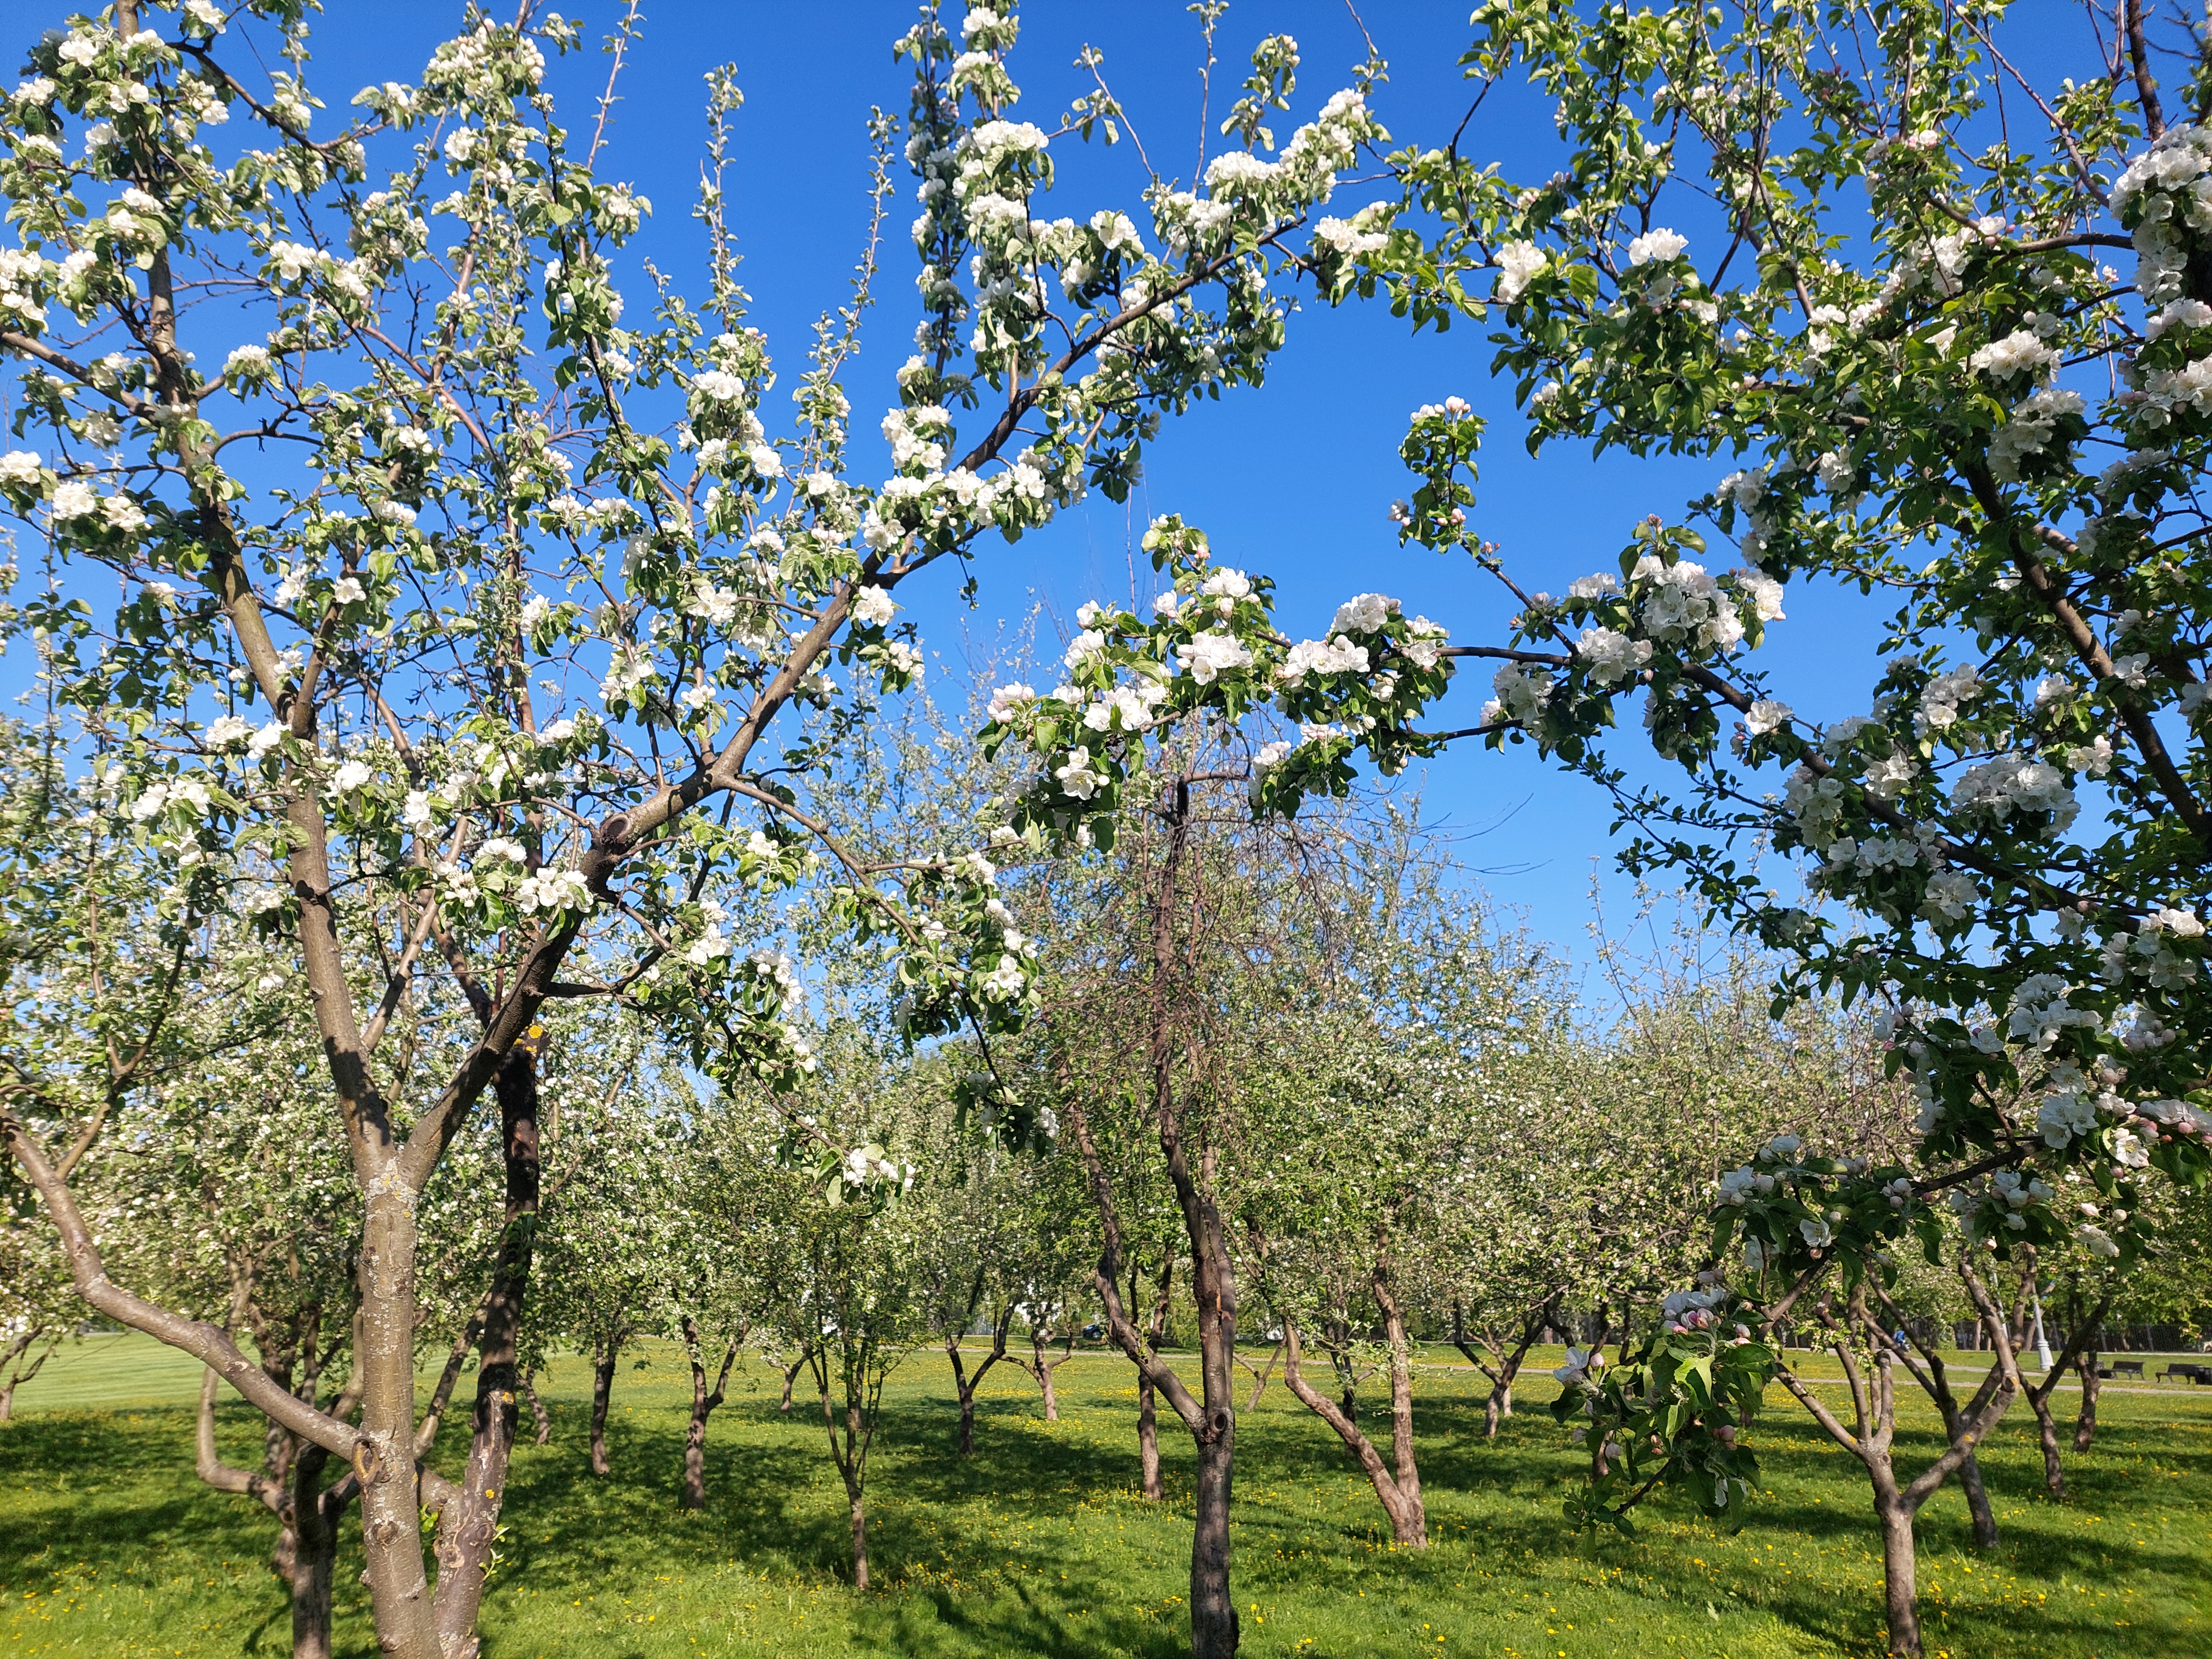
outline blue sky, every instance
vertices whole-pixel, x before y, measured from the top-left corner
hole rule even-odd
[[[1723,468],[1556,451],[1532,462],[1520,445],[1508,383],[1492,384],[1481,327],[1418,337],[1380,306],[1297,314],[1267,382],[1167,422],[1127,507],[1097,496],[1018,545],[984,548],[978,609],[914,596],[927,644],[958,675],[964,640],[988,643],[1038,603],[1061,618],[1092,595],[1127,595],[1132,558],[1149,593],[1134,538],[1153,514],[1173,511],[1206,527],[1222,560],[1276,577],[1286,626],[1317,632],[1338,601],[1361,590],[1387,591],[1468,641],[1498,640],[1512,606],[1472,565],[1397,546],[1385,509],[1411,487],[1395,451],[1413,408],[1457,392],[1492,420],[1477,520],[1530,586],[1552,588],[1613,562],[1635,521],[1653,510],[1673,514]],[[647,249],[674,262],[696,240],[686,217],[701,131],[699,76],[714,62],[735,61],[748,102],[737,124],[732,202],[756,324],[768,331],[790,377],[813,315],[841,299],[865,216],[865,119],[872,104],[902,113],[908,81],[887,49],[914,8],[846,2],[832,8],[723,4],[651,11],[616,118],[611,165],[655,199]],[[1613,872],[1606,799],[1519,748],[1501,755],[1463,746],[1410,779],[1430,815],[1464,836],[1460,852],[1496,896],[1580,956],[1593,870],[1604,878],[1612,918],[1628,913],[1626,886]],[[1138,0],[1115,7],[1030,5],[1012,70],[1024,94],[1021,114],[1048,128],[1088,79],[1072,65],[1080,46],[1095,43],[1155,167],[1187,181],[1196,170],[1201,36],[1180,0]],[[1367,24],[1391,65],[1375,106],[1399,142],[1443,143],[1464,113],[1470,91],[1455,63],[1468,41],[1468,6],[1395,3],[1367,7]],[[1212,120],[1218,125],[1252,46],[1265,32],[1291,33],[1304,58],[1293,114],[1274,122],[1278,139],[1347,79],[1365,46],[1341,0],[1247,0],[1231,8],[1218,36]],[[912,250],[895,235],[860,369],[848,379],[860,431],[869,410],[894,402],[889,375],[910,349]],[[1144,179],[1133,144],[1085,146],[1071,137],[1054,143],[1059,183],[1048,213],[1085,216],[1101,205],[1134,208]],[[1549,109],[1527,89],[1502,88],[1488,100],[1462,147],[1526,177],[1551,172]],[[1872,607],[1851,597],[1804,605],[1775,631],[1819,663],[1862,654],[1873,633]],[[1864,675],[1791,683],[1791,699],[1809,713],[1850,713]],[[1489,678],[1477,665],[1462,678],[1458,724],[1472,724]],[[562,78],[596,88],[604,61],[592,55]],[[909,182],[891,221],[901,231],[914,210]],[[1383,191],[1340,191],[1343,211]]]
[[[956,695],[968,649],[1040,606],[1061,617],[1092,595],[1127,595],[1134,539],[1152,514],[1174,511],[1206,529],[1222,561],[1275,577],[1286,628],[1317,633],[1338,602],[1359,591],[1386,591],[1471,641],[1500,640],[1510,604],[1478,569],[1397,544],[1385,509],[1411,487],[1395,451],[1413,408],[1456,392],[1492,419],[1477,523],[1528,586],[1558,591],[1576,575],[1610,568],[1635,521],[1653,510],[1673,514],[1723,467],[1554,452],[1533,463],[1521,447],[1508,383],[1492,383],[1482,326],[1416,337],[1382,307],[1298,313],[1267,382],[1167,422],[1127,507],[1097,496],[1016,546],[982,549],[980,607],[902,591],[941,666],[937,690]],[[688,291],[701,292],[701,230],[690,218],[704,131],[702,74],[715,63],[735,62],[748,101],[737,123],[729,202],[757,325],[768,332],[787,387],[796,383],[813,317],[842,300],[866,219],[866,118],[872,105],[903,115],[908,80],[889,46],[916,15],[912,5],[853,0],[799,6],[725,1],[653,6],[623,77],[603,171],[633,181],[656,205],[640,247]],[[1624,883],[1613,872],[1606,799],[1518,749],[1500,756],[1468,747],[1408,780],[1496,897],[1579,955],[1593,869],[1604,878],[1615,917],[1627,910]],[[1019,114],[1048,128],[1089,80],[1073,60],[1093,43],[1155,166],[1187,183],[1197,170],[1201,34],[1181,0],[1127,0],[1109,7],[1042,3],[1024,8],[1024,39],[1010,67],[1026,94]],[[1468,43],[1467,4],[1370,3],[1367,22],[1391,68],[1374,106],[1399,143],[1442,143],[1461,119],[1470,94],[1455,62]],[[456,6],[336,4],[316,25],[310,82],[331,107],[318,129],[336,129],[354,88],[389,78],[415,82],[432,47],[460,23]],[[1304,58],[1293,112],[1273,123],[1279,140],[1340,85],[1366,48],[1343,0],[1238,0],[1220,27],[1211,121],[1218,126],[1256,40],[1274,30],[1296,36]],[[1790,677],[1784,694],[1803,712],[1832,719],[1863,698],[1872,606],[1792,592],[1791,616],[1770,637],[1815,672]],[[860,363],[848,374],[861,473],[876,467],[873,414],[896,402],[890,374],[908,354],[913,321],[912,182],[903,177]],[[1462,153],[1499,161],[1509,177],[1543,177],[1553,167],[1549,109],[1525,88],[1500,88],[1466,132]],[[1133,143],[1111,148],[1055,140],[1059,185],[1046,213],[1081,217],[1108,205],[1141,213],[1142,171]],[[607,60],[589,51],[556,64],[549,77],[570,130],[587,129]],[[1490,678],[1476,665],[1462,676],[1450,724],[1472,725]],[[596,3],[568,9],[596,40],[616,13]],[[6,33],[20,43],[46,21],[17,1]],[[1337,198],[1345,213],[1385,191],[1353,184]]]

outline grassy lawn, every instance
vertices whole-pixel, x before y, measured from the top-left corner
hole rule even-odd
[[[690,1382],[673,1350],[657,1348],[618,1379],[611,1479],[593,1480],[584,1462],[587,1367],[570,1358],[551,1373],[554,1443],[519,1451],[501,1564],[485,1607],[486,1656],[747,1655],[1170,1656],[1181,1651],[1191,1462],[1178,1426],[1163,1423],[1170,1500],[1163,1510],[1134,1497],[1133,1385],[1117,1358],[1082,1357],[1062,1369],[1063,1420],[1048,1425],[1027,1377],[996,1371],[981,1401],[976,1458],[954,1457],[951,1391],[941,1355],[915,1354],[895,1376],[871,1489],[878,1589],[857,1597],[839,1579],[843,1498],[813,1416],[777,1413],[775,1376],[757,1359],[710,1429],[709,1510],[686,1516],[673,1504]],[[1480,1395],[1463,1373],[1427,1370],[1419,1386],[1422,1468],[1435,1546],[1425,1553],[1392,1548],[1371,1492],[1334,1439],[1276,1384],[1240,1426],[1235,1571],[1251,1656],[1787,1656],[1879,1653],[1881,1576],[1864,1480],[1778,1389],[1759,1439],[1770,1490],[1752,1527],[1727,1538],[1662,1501],[1632,1540],[1571,1536],[1557,1522],[1562,1437],[1538,1407],[1553,1388],[1540,1374],[1495,1445],[1481,1439]],[[113,1338],[66,1352],[18,1399],[19,1420],[0,1430],[0,1659],[51,1653],[282,1656],[289,1647],[286,1598],[265,1564],[274,1526],[257,1507],[201,1488],[191,1471],[192,1370],[140,1338]],[[2212,1389],[2201,1394],[2107,1393],[2098,1449],[2069,1461],[2070,1503],[2042,1502],[2031,1417],[2018,1407],[1984,1455],[2004,1537],[1993,1558],[1968,1549],[1963,1503],[1948,1489],[1923,1515],[1921,1580],[1930,1653],[2165,1658],[2212,1650]],[[339,1575],[339,1651],[374,1653],[356,1552]],[[227,1455],[241,1463],[257,1456],[258,1419],[234,1400],[222,1419]],[[1925,1412],[1899,1432],[1915,1463],[1932,1452]]]

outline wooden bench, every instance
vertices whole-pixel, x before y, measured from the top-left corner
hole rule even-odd
[[[2195,1385],[2212,1383],[2212,1366],[2187,1363],[2175,1363],[2168,1365],[2159,1376],[2158,1380],[2185,1380]]]
[[[2143,1378],[2144,1363],[2138,1361],[2112,1360],[2100,1368],[2100,1375],[2106,1378],[2114,1378],[2125,1375],[2139,1379]]]

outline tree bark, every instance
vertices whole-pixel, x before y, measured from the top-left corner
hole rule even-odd
[[[553,1431],[550,1413],[534,1384],[534,1365],[524,1373],[523,1389],[531,1407],[535,1425],[535,1443],[541,1447],[549,1443]]]
[[[594,1347],[594,1379],[590,1424],[589,1455],[591,1473],[599,1477],[611,1474],[605,1434],[612,1386],[620,1350],[619,1337],[611,1334]],[[787,1374],[784,1408],[788,1409],[790,1396],[790,1380]]]
[[[459,1491],[441,1513],[434,1546],[440,1571],[433,1604],[443,1659],[474,1659],[478,1645],[477,1626],[485,1580],[491,1568],[518,1419],[519,1346],[538,1210],[540,1178],[537,1054],[541,1029],[510,1049],[495,1078],[505,1179],[503,1226],[478,1343],[479,1363],[469,1455]]]
[[[310,1445],[303,1449],[292,1465],[289,1529],[293,1547],[289,1577],[294,1659],[331,1659],[332,1598],[339,1522],[348,1500],[339,1488],[325,1492],[320,1480],[331,1454],[320,1447]]]
[[[422,1550],[422,1498],[415,1454],[414,1343],[416,1310],[416,1253],[418,1238],[415,1195],[391,1180],[368,1186],[358,1279],[362,1297],[358,1364],[362,1376],[362,1442],[354,1453],[353,1468],[360,1483],[365,1570],[380,1644],[410,1659],[432,1659],[439,1651]]]
[[[24,1332],[10,1346],[4,1357],[0,1357],[0,1370],[7,1372],[5,1382],[0,1385],[0,1425],[11,1421],[13,1399],[19,1386],[33,1379],[63,1340],[60,1334],[50,1334],[41,1326]],[[45,1345],[35,1358],[25,1365],[19,1364],[22,1355],[42,1340]]]
[[[1234,1413],[1224,1395],[1221,1405],[1209,1403],[1206,1413],[1214,1431],[1197,1443],[1198,1464],[1191,1575],[1192,1659],[1234,1659],[1239,1643],[1240,1623],[1231,1584],[1231,1507],[1233,1475]]]
[[[869,1589],[869,1561],[863,1491],[848,1477],[847,1480],[854,1564],[854,1583],[856,1590],[864,1592]]]
[[[1885,1575],[1885,1608],[1888,1635],[1887,1652],[1902,1659],[1917,1659],[1923,1650],[1917,1607],[1917,1564],[1915,1553],[1914,1512],[1892,1480],[1875,1480],[1875,1510],[1881,1533]]]
[[[1238,1363],[1254,1379],[1253,1387],[1243,1408],[1247,1414],[1255,1410],[1282,1352],[1283,1346],[1279,1340],[1262,1365],[1255,1367],[1240,1358]]]
[[[1138,1427],[1141,1494],[1146,1501],[1164,1502],[1164,1490],[1158,1437],[1157,1392],[1150,1375],[1139,1368]],[[1172,1250],[1164,1253],[1157,1292],[1143,1337],[1147,1352],[1156,1358],[1164,1337],[1171,1303],[1171,1288],[1176,1259]],[[1132,1297],[1134,1301],[1133,1269]]]
[[[2064,1477],[2060,1458],[2060,1449],[2057,1428],[2047,1395],[2033,1389],[2027,1391],[2029,1402],[2037,1421],[2039,1445],[2043,1459],[2046,1491],[2053,1499],[2063,1499],[2064,1496]],[[2063,1368],[2054,1364],[2053,1374],[2057,1374]]]
[[[1425,1516],[1413,1455],[1409,1365],[1405,1363],[1401,1345],[1392,1364],[1394,1473],[1354,1419],[1307,1381],[1302,1370],[1304,1350],[1295,1322],[1286,1316],[1284,1322],[1285,1354],[1284,1380],[1293,1395],[1333,1430],[1358,1461],[1369,1479],[1391,1525],[1394,1543],[1416,1547],[1426,1547]]]
[[[706,1370],[699,1352],[700,1334],[696,1322],[688,1314],[683,1321],[693,1382],[692,1409],[687,1432],[679,1508],[702,1510],[706,1504],[704,1487],[704,1442],[708,1417],[725,1401],[727,1381],[742,1339],[728,1341],[713,1389],[708,1390]]]
[[[1998,1529],[1977,1458],[1970,1454],[1961,1463],[1958,1476],[1968,1507],[1974,1546],[1984,1553],[1996,1549],[1999,1540]]]
[[[1141,1495],[1146,1501],[1164,1502],[1164,1488],[1158,1436],[1157,1392],[1149,1376],[1139,1376],[1138,1425]]]
[[[1480,1339],[1498,1362],[1493,1365],[1478,1354],[1465,1327],[1462,1303],[1455,1297],[1453,1305],[1453,1345],[1492,1385],[1485,1407],[1485,1438],[1494,1440],[1502,1419],[1513,1416],[1512,1392],[1528,1352],[1557,1317],[1559,1297],[1555,1292],[1528,1312],[1517,1335],[1504,1342],[1487,1328]],[[1598,1343],[1604,1340],[1601,1327]]]
[[[994,1322],[992,1348],[970,1375],[966,1370],[961,1348],[961,1334],[948,1335],[944,1345],[952,1368],[958,1405],[958,1455],[963,1458],[974,1455],[975,1395],[989,1369],[1006,1357],[1006,1346],[1013,1310],[1010,1304]]]
[[[2100,1374],[2101,1354],[2094,1346],[2084,1349],[2077,1362],[2081,1382],[2081,1399],[2073,1439],[2073,1448],[2078,1453],[2090,1450],[2096,1432],[2098,1401],[2101,1380]]]

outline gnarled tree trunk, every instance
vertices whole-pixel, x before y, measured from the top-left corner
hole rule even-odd
[[[1164,1501],[1164,1491],[1158,1437],[1156,1389],[1149,1374],[1139,1369],[1138,1428],[1141,1495],[1149,1502]],[[1171,1291],[1176,1258],[1171,1251],[1164,1255],[1157,1293],[1143,1335],[1147,1352],[1156,1358],[1163,1340],[1171,1303]],[[1132,1302],[1136,1298],[1135,1267],[1132,1267]]]
[[[2081,1384],[2081,1397],[2073,1440],[2073,1448],[2077,1453],[2090,1450],[2096,1433],[2098,1400],[2102,1379],[2100,1376],[2101,1355],[2097,1348],[2091,1346],[2083,1349],[2077,1361]]]
[[[961,1334],[949,1334],[944,1343],[953,1371],[958,1408],[958,1455],[965,1458],[974,1455],[975,1402],[976,1392],[990,1368],[1007,1357],[1006,1346],[1014,1311],[1009,1304],[993,1322],[993,1346],[970,1374],[966,1369],[961,1346]]]
[[[1841,1318],[1825,1299],[1816,1309],[1849,1389],[1853,1421],[1849,1426],[1788,1366],[1776,1375],[1829,1437],[1861,1462],[1869,1480],[1882,1540],[1890,1654],[1917,1658],[1923,1650],[1917,1613],[1914,1527],[1917,1512],[1948,1478],[1960,1471],[2023,1388],[2014,1356],[2008,1322],[1963,1255],[1955,1265],[1990,1340],[1996,1360],[1964,1408],[1953,1403],[1938,1354],[1915,1338],[1910,1339],[1920,1350],[1923,1370],[1891,1335],[1898,1322],[1875,1318],[1864,1282],[1851,1289]],[[1899,1481],[1893,1458],[1895,1426],[1894,1367],[1904,1363],[1943,1411],[1950,1441],[1944,1452],[1909,1481]],[[1871,1374],[1860,1360],[1869,1352],[1873,1358]]]
[[[523,1390],[531,1407],[535,1426],[535,1443],[541,1447],[549,1443],[551,1437],[552,1422],[549,1410],[535,1387],[533,1365],[526,1370],[522,1382]]]
[[[62,1333],[36,1324],[20,1334],[0,1357],[0,1425],[11,1420],[13,1401],[18,1387],[33,1379],[62,1341]],[[27,1360],[23,1357],[37,1347],[36,1356]]]
[[[1555,1291],[1525,1312],[1517,1330],[1502,1337],[1487,1328],[1474,1336],[1467,1329],[1462,1300],[1454,1297],[1452,1344],[1492,1385],[1485,1409],[1485,1438],[1495,1439],[1502,1419],[1513,1416],[1513,1390],[1528,1352],[1559,1315],[1559,1294]],[[1479,1340],[1492,1358],[1486,1360],[1474,1345]]]
[[[589,1444],[590,1471],[596,1476],[605,1476],[611,1473],[606,1439],[606,1426],[610,1410],[611,1389],[620,1352],[620,1338],[611,1334],[594,1346],[593,1390],[590,1419]],[[789,1382],[787,1377],[785,1404],[787,1410],[789,1401]]]
[[[696,1320],[686,1314],[683,1327],[693,1382],[692,1408],[687,1431],[679,1506],[686,1510],[702,1510],[705,1507],[704,1477],[704,1443],[708,1422],[712,1412],[725,1401],[728,1378],[743,1339],[742,1334],[728,1341],[713,1389],[709,1390],[700,1348],[701,1334]]]
[[[1393,1454],[1389,1466],[1352,1417],[1307,1382],[1302,1371],[1303,1346],[1295,1321],[1286,1316],[1283,1324],[1285,1347],[1285,1382],[1295,1395],[1336,1433],[1365,1472],[1390,1522],[1394,1543],[1415,1547],[1426,1547],[1425,1515],[1417,1463],[1413,1428],[1411,1358],[1401,1310],[1390,1292],[1387,1274],[1379,1266],[1373,1277],[1379,1304],[1384,1310],[1391,1401]]]

